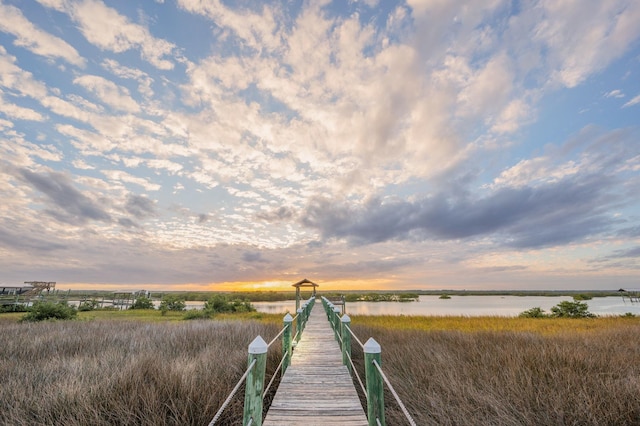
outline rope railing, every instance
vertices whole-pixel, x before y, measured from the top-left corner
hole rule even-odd
[[[354,373],[362,391],[365,396],[367,395],[366,389],[356,369],[352,359],[350,355],[348,355],[348,359],[352,368],[352,370]]]
[[[403,403],[392,385],[379,364],[376,360],[373,360],[373,363],[386,384],[394,397],[411,426],[417,426],[415,422]]]
[[[346,326],[346,328],[349,332],[353,338],[354,338],[361,348],[364,348],[364,346],[363,344],[351,329],[349,326]]]
[[[209,426],[213,426],[217,421],[227,406],[233,398],[247,376],[256,364],[257,360],[255,358],[249,365],[248,367],[233,389],[230,394],[224,402],[216,413],[212,420],[209,424]]]
[[[271,346],[285,331],[290,325],[291,324],[286,324],[276,336],[268,343],[267,347],[271,347]]]
[[[280,362],[270,380],[263,393],[262,398],[264,400],[270,388],[274,381],[277,376],[277,372],[279,371],[283,364],[286,358],[289,353],[285,352]]]
[[[371,337],[364,345],[350,327],[350,318],[346,314],[340,317],[338,309],[326,298],[322,296],[322,300],[328,320],[334,330],[335,336],[343,352],[343,362],[358,382],[366,398],[367,408],[367,416],[370,426],[385,425],[384,389],[382,384],[386,384],[410,425],[416,426],[415,422],[381,367],[381,346]],[[364,384],[360,377],[351,357],[351,337],[361,347],[364,353],[364,362],[366,375]]]
[[[299,340],[316,298],[311,296],[293,318],[288,312],[283,319],[284,326],[268,344],[258,335],[248,348],[250,362],[245,372],[220,408],[208,426],[214,426],[224,411],[236,394],[241,385],[245,380],[245,392],[243,426],[251,426],[254,422],[261,425],[262,421],[263,401],[278,375],[279,370],[283,375],[291,361],[291,355],[294,347],[292,339],[292,324],[296,320],[296,333],[294,339]],[[267,350],[282,336],[283,355],[270,380],[263,392],[261,392],[265,379]]]

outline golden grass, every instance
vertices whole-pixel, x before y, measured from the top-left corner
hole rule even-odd
[[[565,424],[588,425],[640,425],[640,347],[636,339],[640,332],[640,321],[636,318],[557,319],[430,317],[362,317],[352,317],[352,328],[362,341],[372,336],[382,345],[382,367],[419,425],[548,425]],[[400,425],[408,424],[392,396],[387,390],[385,396],[387,424]],[[362,374],[362,351],[355,343],[353,357]]]
[[[640,326],[640,318],[544,319],[481,317],[352,316],[352,328],[362,341],[373,336],[382,346],[382,367],[419,425],[465,425],[640,424]],[[178,425],[207,424],[246,367],[246,346],[259,333],[267,342],[280,330],[282,315],[257,313],[221,314],[211,321],[183,321],[182,313],[128,310],[81,312],[78,320],[25,324],[16,323],[23,314],[0,314],[0,358],[9,362],[0,362],[0,424],[24,425],[37,424],[81,425],[86,424]],[[385,395],[388,425],[407,424],[388,390]],[[237,425],[242,411],[242,390],[220,424]],[[268,371],[275,369],[281,352],[278,343],[270,353]],[[354,342],[353,358],[362,375],[362,352]]]
[[[529,332],[548,335],[566,332],[582,333],[616,328],[623,324],[631,324],[640,325],[640,317],[623,318],[619,317],[605,317],[578,319],[562,318],[534,318],[500,317],[424,316],[354,316],[351,317],[353,324],[361,324],[373,327],[379,327],[389,330],[453,331],[466,332],[503,332],[508,331]]]
[[[4,322],[0,340],[0,378],[0,424],[15,425],[201,425],[209,422],[246,368],[248,344],[259,334],[268,341],[279,332],[279,326],[252,321],[135,321],[130,318],[115,320],[107,320],[30,323]],[[243,393],[241,391],[222,417],[220,425],[235,425],[242,416]],[[280,359],[281,350],[278,344],[269,350],[267,372],[273,372]]]
[[[158,322],[176,322],[183,321],[185,312],[168,311],[164,316],[159,310],[132,310],[96,310],[92,311],[78,312],[77,320],[82,321],[92,321],[94,320],[107,321]],[[256,321],[265,324],[278,324],[282,323],[282,315],[276,314],[270,314],[255,312],[246,312],[242,313],[235,313],[217,314],[214,320],[241,321],[247,320]],[[0,325],[5,324],[16,323],[26,314],[25,313],[0,313]]]

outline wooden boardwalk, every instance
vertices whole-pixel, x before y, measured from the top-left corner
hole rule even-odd
[[[303,425],[307,426],[332,424],[350,426],[367,426],[368,422],[347,367],[342,364],[342,356],[339,344],[335,339],[333,331],[328,321],[321,304],[313,305],[309,319],[292,357],[291,363],[281,381],[263,425],[270,426]]]

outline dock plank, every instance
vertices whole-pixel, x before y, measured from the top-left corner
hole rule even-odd
[[[281,381],[263,424],[265,426],[322,425],[367,426],[368,422],[347,367],[343,365],[341,351],[321,304],[313,305],[310,316],[301,338],[292,355],[291,363]]]

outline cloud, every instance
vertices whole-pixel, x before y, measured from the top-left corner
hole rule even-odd
[[[122,111],[134,113],[140,111],[140,107],[130,95],[127,89],[116,85],[116,84],[102,77],[93,75],[84,75],[74,79],[74,83],[82,86],[97,96],[99,100],[116,109]]]
[[[640,258],[640,246],[637,246],[632,248],[621,250],[616,250],[614,254],[610,256],[608,256],[608,259],[625,258]]]
[[[40,99],[47,95],[47,88],[43,83],[34,79],[32,73],[22,69],[16,65],[16,57],[9,55],[3,46],[0,46],[0,86],[4,87],[21,96],[28,96],[35,99]]]
[[[636,96],[624,104],[623,107],[624,108],[640,104],[640,95],[638,95]]]
[[[294,211],[290,208],[286,206],[282,206],[270,211],[262,211],[257,213],[256,217],[267,222],[275,222],[290,219],[294,216]]]
[[[613,203],[607,192],[614,182],[606,178],[593,176],[579,179],[567,178],[535,187],[501,188],[484,197],[472,199],[449,197],[445,192],[412,202],[399,200],[382,201],[373,200],[364,205],[337,204],[326,199],[314,199],[307,207],[302,223],[306,226],[319,230],[324,238],[346,239],[356,244],[368,244],[394,240],[418,240],[433,239],[454,240],[481,237],[492,237],[501,245],[519,248],[527,248],[551,246],[573,242],[607,230],[615,223],[603,210],[603,205]]]
[[[251,251],[247,251],[243,253],[242,258],[245,262],[254,263],[267,263],[268,261],[263,258],[261,252]]]
[[[56,172],[47,172],[46,174],[36,173],[26,169],[18,169],[16,172],[18,177],[33,188],[45,195],[47,204],[53,208],[44,210],[59,221],[75,225],[82,225],[90,221],[110,222],[111,218],[109,214],[93,200],[75,188],[67,175]]]
[[[29,108],[22,107],[5,101],[4,97],[0,91],[0,110],[6,117],[19,120],[38,121],[44,121],[45,117],[41,114],[33,109]]]
[[[125,206],[125,210],[131,214],[138,219],[143,219],[152,216],[156,215],[156,205],[154,201],[144,196],[130,194],[127,198]]]
[[[536,26],[535,40],[541,41],[547,50],[547,61],[552,73],[552,79],[568,87],[574,87],[581,83],[591,74],[604,68],[624,53],[628,47],[640,34],[640,27],[636,24],[640,19],[640,4],[636,1],[619,0],[608,2],[601,2],[597,0],[591,0],[579,4],[571,2],[560,2],[552,0],[543,0],[533,12],[541,11],[543,18]]]
[[[142,187],[148,191],[158,191],[161,187],[161,185],[155,183],[151,183],[148,179],[132,175],[122,170],[102,170],[101,172],[110,180],[133,184],[138,185]]]
[[[20,226],[12,228],[5,226],[0,228],[0,245],[8,248],[11,250],[17,250],[29,252],[51,252],[67,248],[68,246],[59,242],[49,240],[45,238],[40,238],[36,235],[31,235],[23,230],[16,230]]]
[[[112,59],[105,59],[102,64],[103,68],[104,68],[120,78],[133,79],[139,82],[138,91],[147,98],[153,98],[154,92],[151,87],[154,80],[146,73],[140,70],[133,68],[124,66]]]
[[[23,47],[38,55],[50,58],[61,58],[69,63],[83,68],[86,64],[85,59],[80,56],[76,49],[63,40],[45,32],[37,28],[29,21],[24,16],[20,10],[13,6],[5,5],[0,3],[0,31],[10,33],[16,37],[14,44],[17,46]]]
[[[170,70],[174,68],[174,64],[170,58],[175,49],[174,44],[152,36],[147,28],[130,22],[128,18],[118,13],[115,9],[108,7],[100,0],[83,0],[76,2],[61,0],[38,0],[42,5],[66,12],[79,25],[79,29],[88,41],[100,48],[117,53],[121,53],[133,49],[138,49],[143,59],[162,70]]]
[[[279,17],[274,14],[274,10],[264,5],[260,14],[247,9],[238,11],[227,7],[220,1],[216,0],[204,2],[197,0],[179,0],[178,3],[180,7],[192,13],[200,14],[208,17],[219,27],[233,31],[234,35],[240,39],[243,45],[260,52],[263,48],[274,50],[280,46],[280,37],[277,20]]]
[[[623,98],[625,97],[624,93],[620,90],[619,89],[615,89],[611,91],[604,94],[604,97],[607,98]]]

